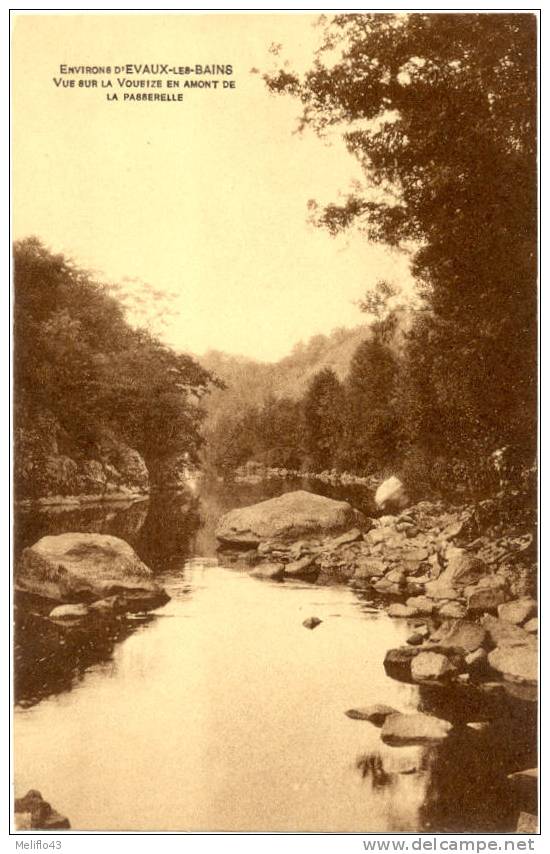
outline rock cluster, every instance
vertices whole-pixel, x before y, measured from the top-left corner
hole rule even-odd
[[[49,803],[44,800],[40,792],[30,789],[24,797],[15,799],[14,808],[16,830],[30,830],[34,829],[45,830],[53,830],[70,829],[69,820],[55,811]]]

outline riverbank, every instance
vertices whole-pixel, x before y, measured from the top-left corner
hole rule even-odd
[[[249,567],[253,576],[274,581],[298,579],[318,584],[348,584],[364,597],[366,604],[408,624],[410,632],[405,645],[387,650],[383,662],[389,677],[421,687],[433,708],[455,723],[505,722],[514,717],[517,702],[531,708],[534,728],[538,695],[538,628],[536,539],[522,517],[504,521],[498,501],[487,501],[475,506],[449,507],[440,502],[421,502],[396,515],[385,515],[374,519],[358,518],[352,527],[351,517],[344,533],[289,536],[290,528],[284,528],[285,516],[274,501],[264,503],[266,516],[262,521],[262,504],[229,515],[218,527],[224,558]],[[433,728],[433,722],[422,719],[405,723],[412,742]],[[262,522],[277,535],[259,537]],[[536,769],[518,769],[519,773],[536,778]],[[527,812],[532,816],[532,791]],[[314,616],[308,628],[316,626]],[[315,510],[311,505],[309,523]]]

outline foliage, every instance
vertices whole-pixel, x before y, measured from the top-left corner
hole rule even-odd
[[[114,429],[121,438],[140,452],[149,464],[170,454],[183,453],[195,461],[202,441],[200,430],[203,412],[200,402],[214,378],[189,355],[176,353],[147,331],[131,328],[118,301],[108,293],[108,289],[61,255],[53,255],[34,237],[16,243],[14,247],[14,334],[15,345],[14,376],[16,393],[15,429],[30,431],[45,412],[50,413],[71,441],[75,452],[85,458],[103,428]]]
[[[425,307],[406,342],[399,382],[404,439],[409,448],[442,455],[470,486],[491,452],[502,445],[510,448],[519,469],[533,460],[536,438],[537,225],[536,220],[536,16],[529,14],[375,14],[340,14],[325,21],[324,42],[308,72],[301,76],[284,68],[264,78],[271,91],[299,98],[303,105],[302,125],[324,135],[332,131],[342,132],[349,151],[360,161],[365,184],[338,204],[330,204],[317,213],[317,222],[333,233],[355,225],[371,239],[414,249],[412,270],[423,289]]]

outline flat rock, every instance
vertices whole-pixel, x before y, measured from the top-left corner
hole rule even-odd
[[[216,530],[216,538],[223,543],[232,543],[242,546],[251,545],[256,546],[264,540],[275,539],[290,542],[308,536],[319,534],[342,533],[358,527],[358,522],[365,525],[365,518],[345,501],[337,501],[302,490],[292,492],[246,507],[234,509],[220,518]]]
[[[491,668],[501,674],[506,681],[529,685],[536,685],[538,681],[538,652],[536,646],[512,646],[498,647],[488,654],[488,661]]]
[[[438,610],[438,614],[441,618],[448,619],[463,619],[466,615],[467,611],[465,606],[458,602],[449,602],[440,606]]]
[[[537,615],[537,602],[531,598],[524,598],[503,604],[498,607],[498,615],[499,619],[516,625],[522,625]]]
[[[396,713],[396,710],[392,707],[382,704],[374,704],[365,707],[350,709],[345,712],[346,715],[352,719],[365,720],[370,722],[377,726],[381,726],[389,715]]]
[[[146,592],[153,608],[169,600],[165,590],[154,580],[152,572],[140,559],[132,547],[122,539],[109,535],[86,533],[67,533],[59,535],[44,537],[32,546],[24,550],[16,568],[15,585],[17,590],[60,602],[91,601],[122,593]]]
[[[453,728],[451,722],[422,713],[408,714],[397,713],[387,716],[382,727],[381,737],[384,742],[393,745],[419,744],[429,742],[445,740]]]
[[[534,617],[526,622],[523,627],[525,631],[531,634],[538,634],[538,618]]]
[[[445,655],[439,653],[422,651],[411,661],[411,676],[413,680],[418,682],[427,681],[438,681],[450,678],[457,671]]]

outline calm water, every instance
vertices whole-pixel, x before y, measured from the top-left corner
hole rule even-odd
[[[422,702],[416,687],[388,679],[381,664],[387,648],[404,643],[411,627],[372,609],[359,594],[344,586],[318,587],[299,582],[279,584],[251,579],[246,572],[216,564],[213,530],[218,516],[230,507],[249,503],[295,485],[272,484],[268,492],[261,486],[204,484],[198,495],[170,502],[21,516],[17,527],[17,549],[46,534],[70,530],[98,530],[127,538],[161,578],[173,599],[145,620],[135,620],[100,638],[19,618],[16,657],[15,771],[17,795],[35,787],[78,829],[129,830],[413,831],[433,829],[484,830],[509,829],[513,824],[505,773],[525,761],[525,747],[510,756],[510,731],[478,733],[465,728],[442,747],[385,747],[375,726],[345,717],[346,708],[381,701],[404,711],[416,710]],[[303,628],[302,621],[313,614],[324,620],[314,632]]]

